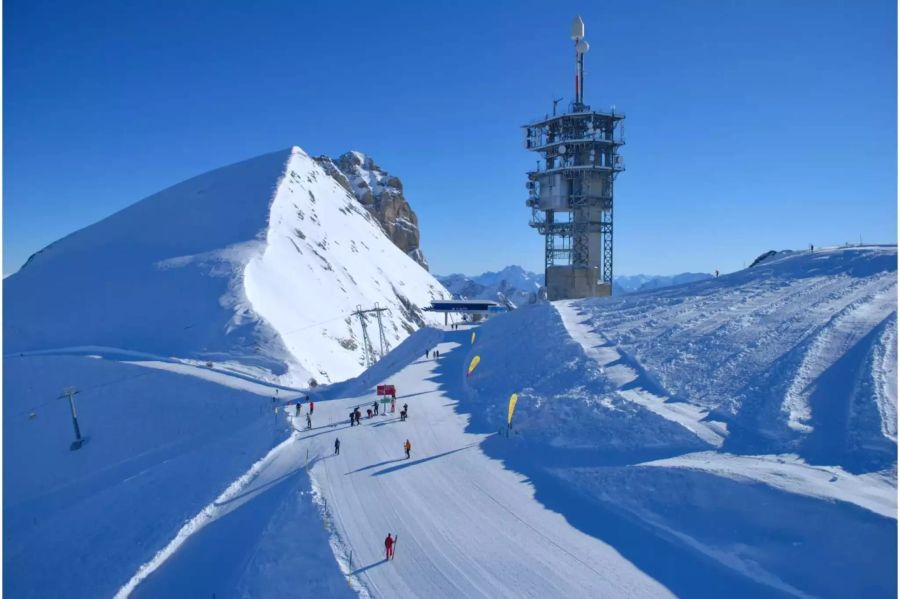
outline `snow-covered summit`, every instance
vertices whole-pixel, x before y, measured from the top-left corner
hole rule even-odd
[[[428,265],[420,246],[420,236],[417,216],[404,196],[402,183],[398,177],[390,174],[375,163],[372,158],[361,152],[353,150],[345,153],[335,160],[323,155],[317,158],[318,163],[374,215],[390,239],[405,253],[427,270]]]
[[[383,323],[388,342],[393,346],[430,319],[421,309],[433,298],[447,294],[441,285],[388,239],[379,223],[346,189],[298,146],[205,173],[149,197],[97,223],[61,239],[34,255],[22,270],[4,280],[6,325],[3,336],[9,353],[88,345],[105,346],[230,365],[234,368],[287,376],[284,380],[304,385],[311,376],[320,381],[340,380],[360,373],[366,364],[358,319],[350,318],[357,305],[370,308],[376,303],[390,309]],[[378,350],[378,324],[371,318],[369,332]]]

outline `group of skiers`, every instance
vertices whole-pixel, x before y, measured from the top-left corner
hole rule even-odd
[[[298,399],[295,406],[295,417],[299,417],[301,414],[303,402],[308,402],[308,411],[306,415],[306,426],[307,430],[311,429],[312,427],[311,417],[314,411],[314,403],[309,396],[305,396],[302,400]]]
[[[361,420],[362,414],[359,406],[356,406],[353,411],[349,412],[350,426],[361,425]],[[366,415],[368,419],[379,414],[379,406],[377,401],[373,401],[372,407],[366,409]],[[408,410],[408,404],[404,403],[400,415],[401,421],[406,421]],[[395,413],[396,409],[396,401],[393,397],[390,402],[390,413]],[[384,415],[388,413],[386,408]]]
[[[439,350],[436,349],[432,350],[426,350],[425,354],[425,358],[428,359],[431,357],[435,358],[433,359],[438,359],[440,354],[439,355]]]

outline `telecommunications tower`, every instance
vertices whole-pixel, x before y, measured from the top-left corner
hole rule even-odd
[[[617,174],[625,169],[618,151],[623,144],[623,114],[616,114],[614,107],[608,112],[593,111],[583,100],[584,82],[584,57],[590,47],[584,39],[584,22],[577,16],[572,25],[576,65],[574,101],[570,104],[568,112],[557,114],[555,100],[553,114],[524,126],[526,148],[541,154],[534,171],[527,172],[529,197],[525,204],[532,209],[531,225],[545,238],[545,283],[549,300],[570,299],[611,295],[613,270],[613,183]]]

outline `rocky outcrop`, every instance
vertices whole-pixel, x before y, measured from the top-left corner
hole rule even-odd
[[[339,184],[350,192],[379,222],[387,235],[396,246],[427,270],[428,265],[420,246],[420,236],[417,217],[404,196],[400,179],[386,172],[369,157],[359,151],[350,151],[334,160],[326,156],[320,156],[316,160]]]

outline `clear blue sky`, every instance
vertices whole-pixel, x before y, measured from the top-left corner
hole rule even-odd
[[[896,5],[893,0],[619,1],[562,2],[536,1],[395,2],[385,1],[86,1],[5,0],[4,5],[4,274],[15,271],[34,250],[163,188],[210,169],[295,144],[314,154],[360,149],[403,180],[409,200],[421,219],[423,247],[434,272],[479,272],[513,263],[542,270],[542,239],[527,226],[525,172],[535,158],[522,148],[521,124],[548,111],[552,97],[571,96],[573,70],[568,28],[575,13],[583,16],[592,48],[586,63],[586,101],[598,108],[613,105],[626,114],[626,172],[616,181],[616,274],[735,270],[764,250],[858,241],[894,243],[897,237],[897,122]]]

